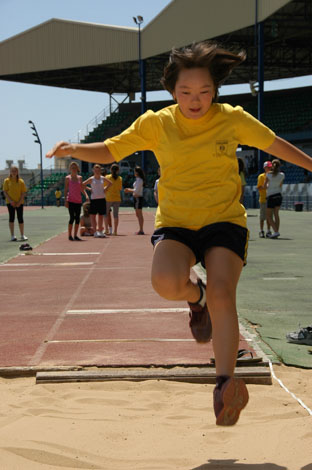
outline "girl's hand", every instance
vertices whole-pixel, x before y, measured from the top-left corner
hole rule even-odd
[[[46,157],[48,158],[52,158],[53,156],[58,157],[64,157],[68,156],[72,154],[74,149],[74,145],[68,143],[63,141],[59,141],[48,153],[47,151]]]
[[[131,193],[132,192],[131,188],[125,188],[124,191],[126,193]]]
[[[66,208],[70,207],[69,206],[69,204],[67,200],[64,205],[65,205]]]

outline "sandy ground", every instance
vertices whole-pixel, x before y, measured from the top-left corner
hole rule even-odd
[[[35,378],[7,379],[1,378],[0,384],[0,470],[75,469],[96,469],[119,470],[130,469],[229,470],[312,470],[312,416],[274,381],[273,386],[249,385],[250,400],[237,425],[231,428],[216,427],[212,407],[212,385],[193,384],[164,381],[46,384],[35,385]],[[312,406],[312,371],[274,365],[275,373],[291,391],[297,395],[311,410]]]

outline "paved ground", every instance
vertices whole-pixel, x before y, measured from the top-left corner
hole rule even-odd
[[[136,221],[131,209],[126,209],[121,216],[121,232],[123,236],[106,240],[90,239],[80,243],[68,243],[65,232],[68,216],[65,208],[27,208],[25,212],[25,230],[35,248],[32,256],[20,256],[19,244],[9,242],[8,231],[0,230],[0,262],[10,259],[9,265],[0,265],[1,293],[1,334],[0,366],[73,363],[78,362],[82,364],[133,363],[150,362],[180,363],[186,360],[182,353],[187,352],[189,363],[205,363],[212,354],[211,350],[193,343],[188,329],[187,310],[167,311],[171,308],[185,309],[185,304],[167,302],[154,293],[148,280],[152,253],[149,236],[135,237]],[[248,210],[248,225],[251,232],[247,265],[243,271],[238,290],[238,306],[241,323],[255,333],[255,338],[272,358],[280,358],[285,364],[312,368],[312,357],[309,346],[289,344],[285,338],[286,332],[296,330],[299,323],[303,326],[312,325],[310,288],[311,270],[311,213],[281,212],[281,236],[279,240],[258,239],[258,211]],[[146,211],[146,226],[148,234],[152,232],[153,212]],[[3,228],[7,222],[6,207],[0,207],[0,223]],[[139,351],[134,359],[133,350]]]
[[[53,209],[25,212],[25,224],[30,243],[34,246],[33,252],[26,255],[18,251],[18,244],[2,240],[2,244],[12,250],[16,256],[0,265],[2,292],[0,343],[0,367],[102,366],[206,364],[213,355],[211,345],[199,345],[193,340],[188,327],[188,311],[184,302],[169,302],[159,297],[153,290],[150,283],[150,269],[152,253],[150,238],[153,228],[154,217],[153,212],[145,212],[146,236],[136,236],[137,223],[132,210],[124,211],[121,216],[120,236],[104,239],[86,238],[81,242],[69,242],[65,232],[51,238],[47,237],[46,230],[59,229],[61,224],[66,228],[67,214],[61,209]],[[49,240],[36,246],[35,243],[40,241],[38,231],[42,232],[40,236]],[[240,347],[249,347],[248,343],[242,337]]]
[[[248,210],[248,225],[251,232],[247,265],[243,271],[238,290],[238,306],[240,318],[244,320],[256,330],[262,340],[262,346],[268,345],[285,364],[294,366],[312,368],[312,355],[308,353],[312,346],[288,344],[285,337],[287,332],[298,330],[298,325],[305,326],[312,325],[311,298],[312,254],[312,212],[281,211],[281,219],[280,238],[276,240],[260,239],[258,235],[258,210]]]

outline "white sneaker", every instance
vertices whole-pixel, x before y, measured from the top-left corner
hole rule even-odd
[[[21,237],[22,242],[23,241],[27,241],[28,239],[28,237],[24,235],[22,236]]]
[[[106,238],[105,232],[103,231],[101,232],[99,232],[99,237],[102,238]]]
[[[279,237],[280,235],[280,233],[278,232],[274,232],[273,234],[269,236],[269,238],[274,239]]]
[[[11,240],[12,241],[17,241],[17,237],[14,235],[12,235]]]
[[[112,231],[112,227],[109,227],[109,232],[111,236],[113,232]]]
[[[97,231],[94,233],[94,237],[99,238],[101,237],[101,232]]]
[[[272,232],[271,231],[267,231],[266,234],[266,238],[270,238],[272,234]]]

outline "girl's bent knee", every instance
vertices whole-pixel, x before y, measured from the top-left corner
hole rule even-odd
[[[176,300],[181,298],[181,293],[183,290],[183,283],[176,279],[167,276],[161,275],[152,275],[151,281],[154,289],[159,295],[169,300]]]

